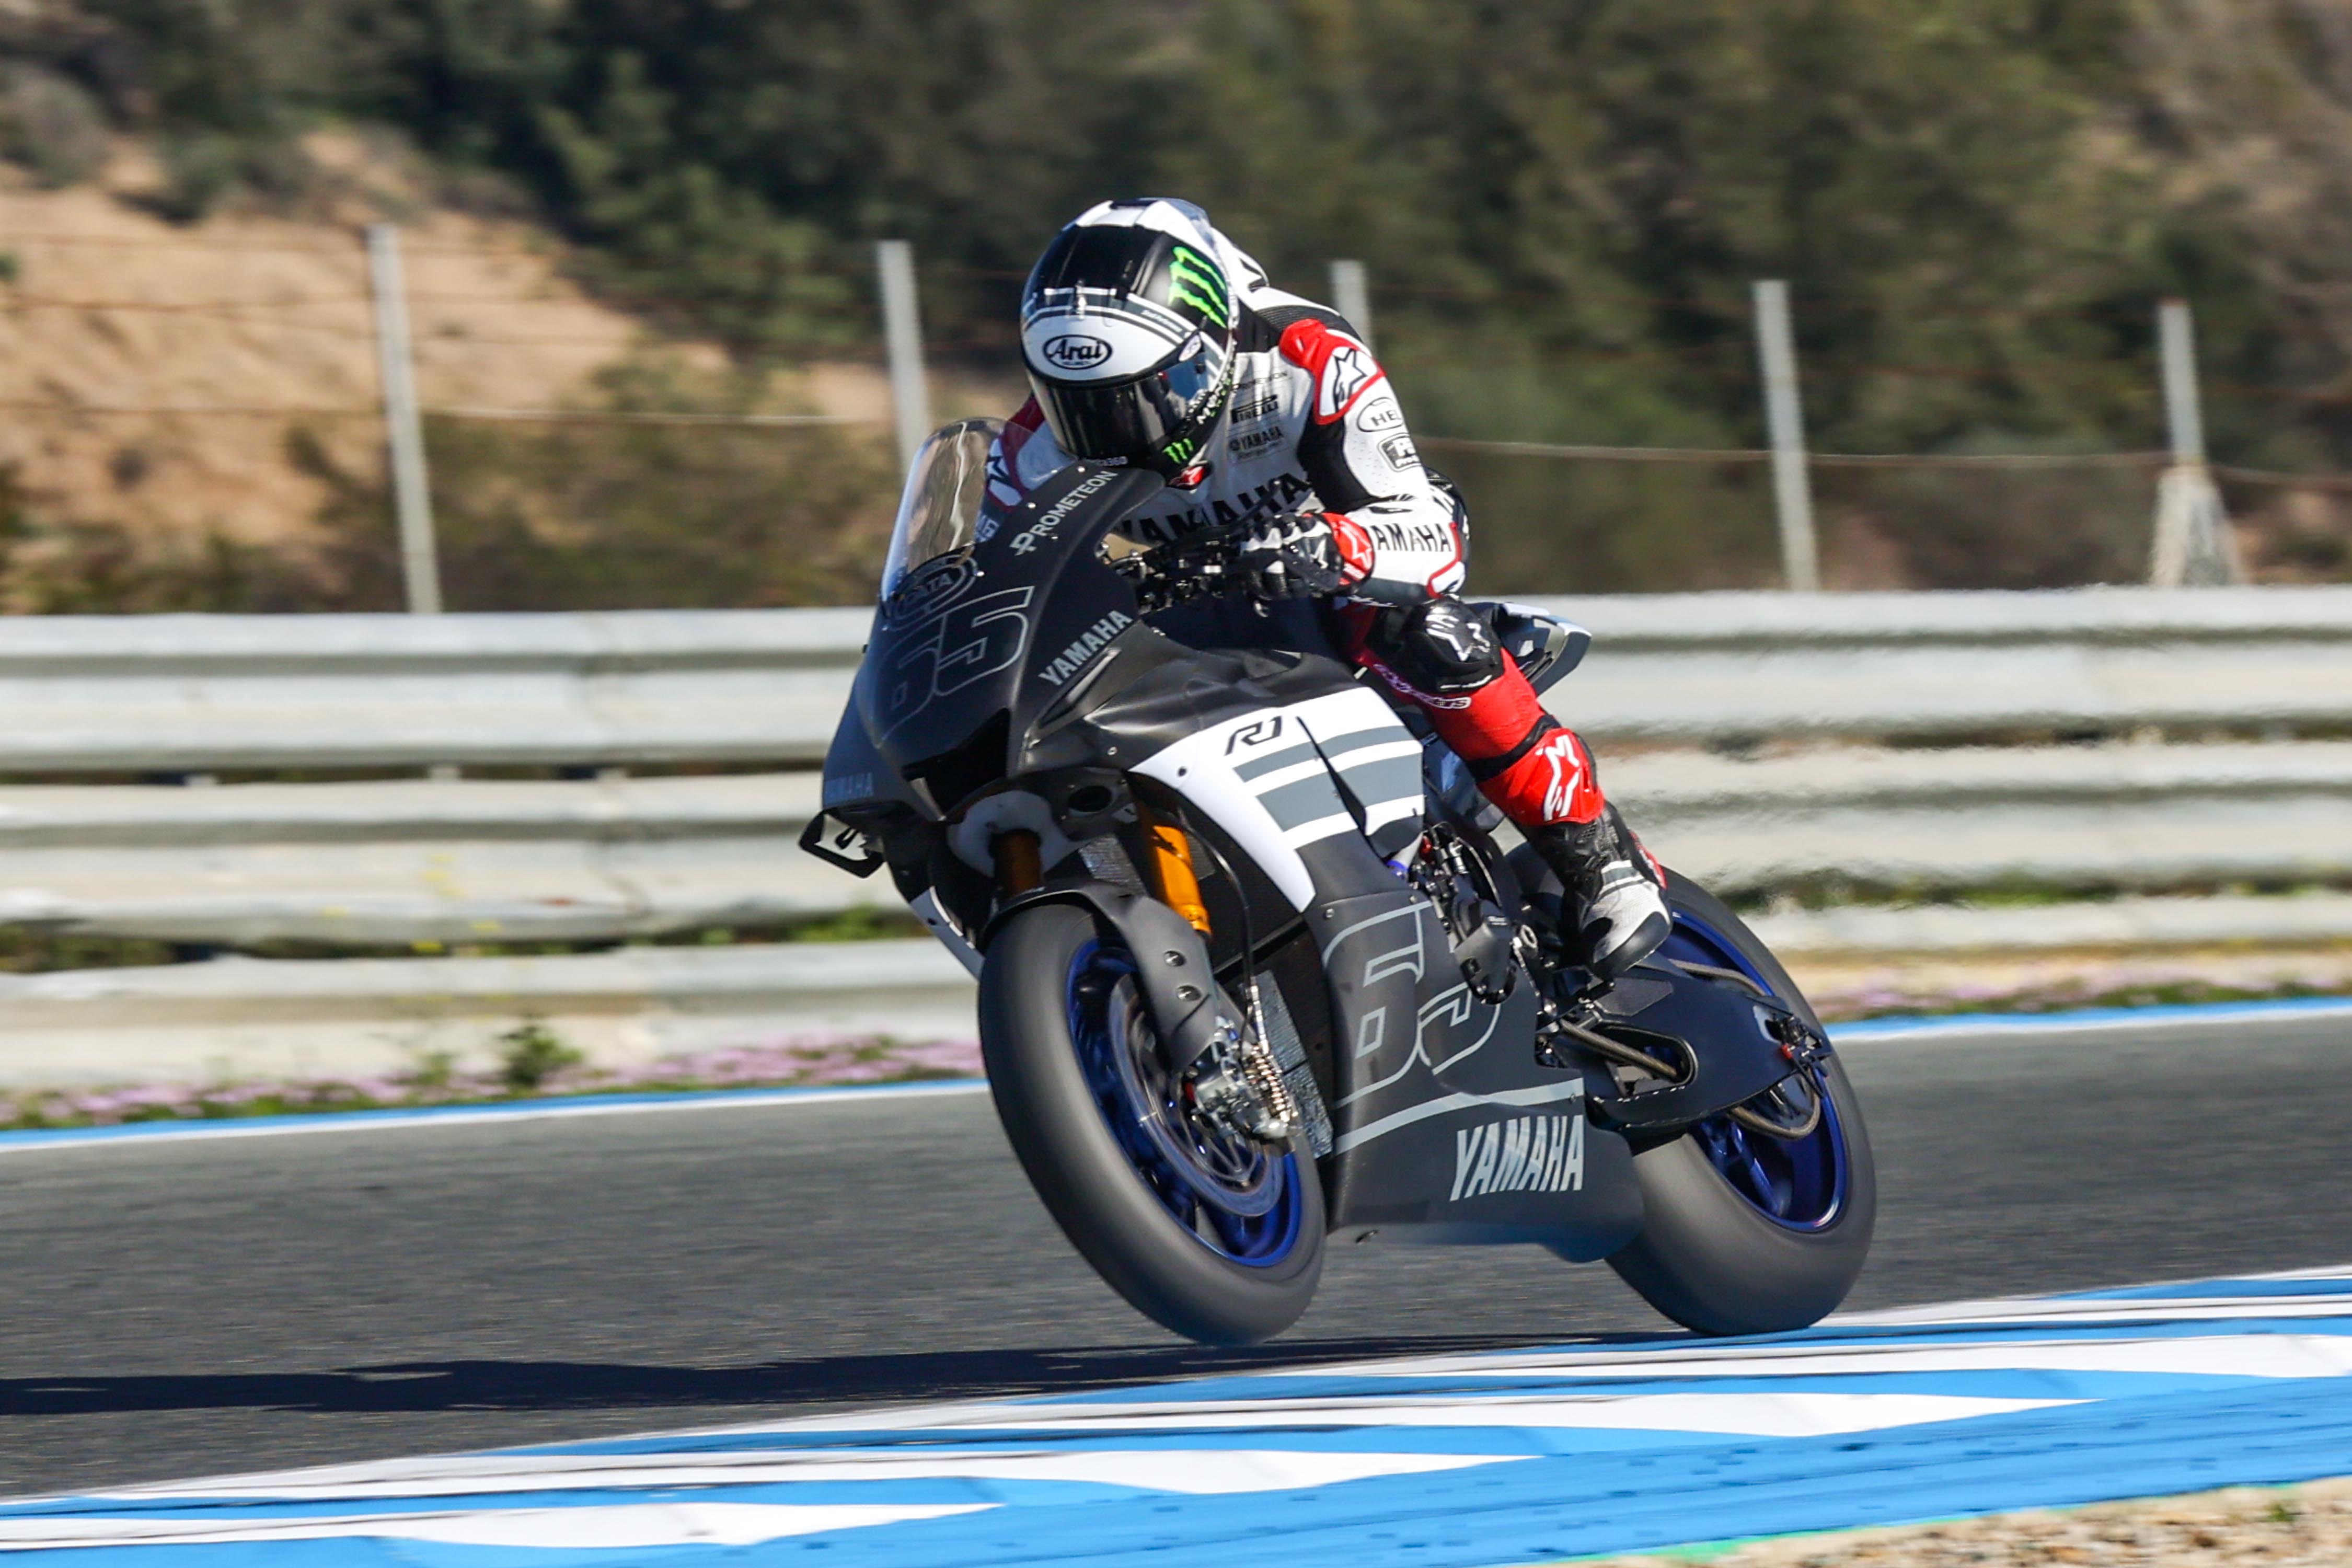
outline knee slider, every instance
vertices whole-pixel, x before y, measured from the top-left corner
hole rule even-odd
[[[1476,690],[1501,675],[1505,655],[1486,617],[1458,599],[1447,595],[1410,606],[1392,606],[1378,616],[1365,641],[1372,653],[1414,688],[1438,695]]]

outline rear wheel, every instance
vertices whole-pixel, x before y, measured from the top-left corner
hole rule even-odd
[[[1135,984],[1133,957],[1082,908],[1046,903],[1013,916],[992,942],[981,982],[981,1038],[992,1092],[1007,1135],[1037,1192],[1075,1247],[1136,1309],[1179,1333],[1208,1344],[1249,1344],[1282,1331],[1306,1310],[1320,1276],[1325,1225],[1319,1178],[1303,1142],[1278,1149],[1208,1122],[1160,1066],[1152,1027]]]
[[[1812,1324],[1842,1302],[1864,1262],[1876,1216],[1874,1169],[1858,1100],[1833,1055],[1805,1075],[1743,1108],[1748,1116],[1719,1115],[1635,1156],[1646,1217],[1639,1237],[1608,1261],[1623,1279],[1665,1316],[1705,1334],[1781,1332]],[[1782,966],[1733,912],[1703,889],[1670,873],[1668,893],[1675,922],[1664,957],[1738,971],[1764,986],[1817,1028],[1820,1023]]]

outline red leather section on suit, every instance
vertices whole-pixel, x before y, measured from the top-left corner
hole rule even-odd
[[[999,442],[1008,473],[1012,471],[1022,448],[1045,424],[1042,407],[1033,395],[1008,421]]]
[[[1337,551],[1346,570],[1348,585],[1360,583],[1372,574],[1375,557],[1373,544],[1367,531],[1352,519],[1341,513],[1326,513]]]
[[[1595,820],[1607,806],[1589,752],[1576,733],[1563,727],[1548,731],[1527,754],[1499,774],[1480,784],[1481,790],[1508,818],[1523,827],[1561,823],[1584,824]]]
[[[1278,351],[1287,359],[1309,372],[1316,388],[1316,401],[1310,415],[1316,424],[1331,424],[1344,417],[1349,408],[1386,376],[1363,344],[1312,317],[1294,322],[1281,333]]]
[[[1345,606],[1339,616],[1348,654],[1402,699],[1421,708],[1442,740],[1463,759],[1475,763],[1507,755],[1541,730],[1549,729],[1521,758],[1479,786],[1490,801],[1520,827],[1593,821],[1607,806],[1590,752],[1575,732],[1553,723],[1518,665],[1506,657],[1501,674],[1474,691],[1440,695],[1417,690],[1368,650],[1364,641],[1376,611],[1367,606]]]

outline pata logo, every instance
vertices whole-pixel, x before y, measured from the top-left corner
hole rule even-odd
[[[1047,340],[1040,352],[1045,362],[1055,368],[1075,371],[1095,368],[1108,360],[1111,353],[1111,345],[1104,340],[1087,334],[1067,333]]]

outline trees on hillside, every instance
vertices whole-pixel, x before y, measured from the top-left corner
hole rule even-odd
[[[911,236],[926,262],[927,311],[940,342],[1002,346],[1016,277],[1059,221],[1101,195],[1154,189],[1192,195],[1306,290],[1334,254],[1372,264],[1386,353],[1412,374],[1422,424],[1457,434],[1703,446],[1756,438],[1747,287],[1759,275],[1793,281],[1813,429],[1823,446],[1877,450],[2149,447],[2160,437],[2150,363],[2152,301],[2185,290],[2199,304],[2218,450],[2242,460],[2338,464],[2352,453],[2334,390],[2352,354],[2352,25],[2338,0],[45,0],[0,18],[0,55],[11,63],[16,154],[69,179],[75,159],[41,146],[36,119],[73,129],[73,101],[159,139],[181,173],[184,206],[299,184],[296,134],[324,118],[396,124],[448,168],[494,171],[589,248],[597,283],[756,358],[866,335],[867,241]]]

